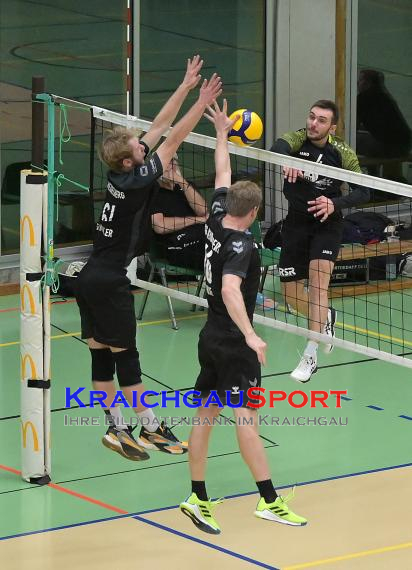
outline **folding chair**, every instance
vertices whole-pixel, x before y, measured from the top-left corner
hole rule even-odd
[[[204,276],[203,272],[197,269],[187,268],[171,264],[163,257],[160,254],[157,244],[153,239],[148,257],[148,262],[150,266],[150,273],[148,278],[148,282],[152,283],[156,274],[160,275],[161,282],[164,287],[168,287],[167,276],[192,276],[198,278],[198,284],[194,295],[199,296],[203,284]],[[176,320],[171,298],[170,296],[166,296],[172,327],[175,331],[179,329]],[[150,291],[146,290],[142,299],[137,316],[137,320],[142,320],[147,301]],[[196,310],[195,303],[192,307],[192,311]]]

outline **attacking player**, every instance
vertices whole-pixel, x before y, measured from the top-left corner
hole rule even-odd
[[[328,304],[328,290],[330,279],[341,244],[343,229],[342,209],[356,206],[369,200],[369,189],[351,183],[349,195],[342,195],[341,181],[325,176],[317,175],[310,171],[310,163],[305,171],[291,168],[283,168],[285,178],[283,191],[288,202],[288,213],[282,227],[282,246],[279,264],[279,271],[286,302],[298,312],[308,316],[310,331],[323,332],[331,337],[335,337],[336,310]],[[270,149],[275,152],[300,158],[312,162],[329,165],[357,172],[361,171],[356,153],[341,139],[334,135],[338,119],[338,108],[333,101],[319,100],[311,106],[304,130],[283,134]],[[307,382],[317,370],[317,342],[310,340],[297,367],[291,373],[292,378],[302,383]],[[334,344],[326,343],[324,352],[331,352]],[[304,287],[307,278],[308,290]]]

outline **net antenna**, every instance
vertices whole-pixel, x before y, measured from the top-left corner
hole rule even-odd
[[[50,397],[51,376],[50,365],[51,356],[50,337],[50,291],[56,292],[58,284],[57,270],[59,262],[54,255],[54,231],[56,190],[61,178],[88,192],[88,187],[71,180],[55,170],[55,114],[59,104],[54,96],[45,92],[45,81],[43,77],[32,77],[32,159],[31,170],[23,170],[20,175],[21,185],[20,216],[20,307],[21,329],[20,351],[21,363],[21,438],[22,478],[31,483],[42,485],[48,484],[51,480],[50,428],[51,424]],[[47,166],[44,161],[44,112],[47,107],[48,132],[47,137]],[[71,100],[71,105],[91,113],[89,107]],[[60,144],[63,137],[60,130]]]

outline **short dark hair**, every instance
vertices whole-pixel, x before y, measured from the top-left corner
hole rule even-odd
[[[335,102],[331,100],[322,99],[317,101],[311,106],[311,110],[315,107],[317,107],[328,110],[332,111],[332,124],[337,124],[337,123],[339,119],[339,110]]]

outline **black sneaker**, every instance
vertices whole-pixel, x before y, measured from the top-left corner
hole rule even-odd
[[[146,449],[153,450],[157,450],[171,454],[182,454],[188,452],[188,446],[187,442],[180,442],[167,425],[162,420],[162,422],[155,432],[149,432],[143,425],[141,429],[138,440],[139,445]]]
[[[114,427],[109,427],[106,433],[102,439],[102,443],[108,448],[120,454],[127,459],[134,461],[140,461],[149,459],[149,454],[137,443],[132,434],[130,428],[128,428],[121,430]]]

